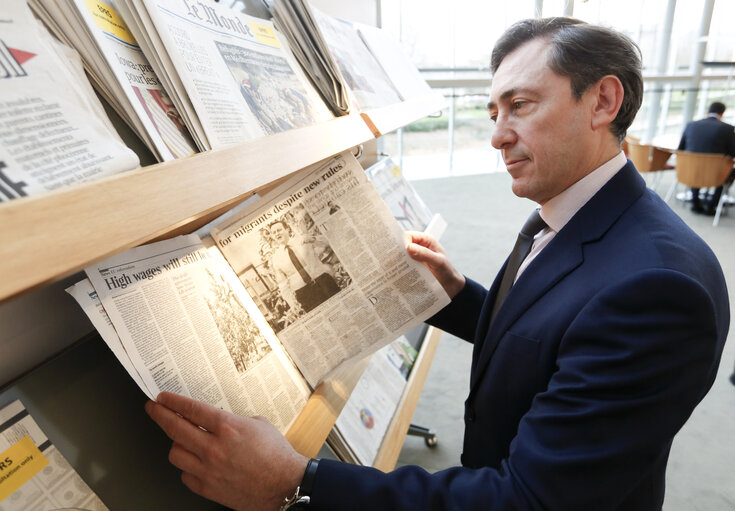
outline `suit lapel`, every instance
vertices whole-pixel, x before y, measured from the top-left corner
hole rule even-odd
[[[500,340],[523,313],[546,293],[584,261],[583,245],[601,238],[615,222],[645,191],[645,183],[629,160],[626,165],[614,176],[583,206],[530,264],[511,289],[493,324],[488,325],[490,315],[499,284],[500,273],[491,287],[484,309],[478,334],[485,336],[474,341],[481,346],[475,353],[470,385],[470,396],[475,391]]]

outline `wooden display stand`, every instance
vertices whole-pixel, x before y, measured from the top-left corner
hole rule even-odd
[[[286,176],[441,109],[445,106],[442,96],[432,95],[371,112],[350,115],[318,125],[288,131],[263,138],[128,172],[83,185],[36,197],[25,198],[0,204],[0,226],[3,242],[0,247],[0,303],[69,276],[96,262],[143,243],[192,231],[257,192],[271,187]],[[316,455],[365,367],[363,362],[318,387],[286,436],[298,451],[307,456]],[[435,330],[422,347],[395,417],[374,465],[384,470],[390,470],[395,463],[438,341]],[[55,353],[33,353],[38,368]],[[13,382],[0,381],[0,386],[8,390]]]

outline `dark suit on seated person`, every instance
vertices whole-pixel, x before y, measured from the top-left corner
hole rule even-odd
[[[682,135],[678,149],[691,152],[718,154],[723,154],[735,157],[735,127],[720,120],[725,110],[725,105],[720,102],[715,102],[710,105],[708,117],[688,123]],[[700,196],[700,190],[692,187],[692,210],[696,212],[702,212],[713,215],[720,199],[723,187],[721,186],[716,188],[710,200],[704,204]]]

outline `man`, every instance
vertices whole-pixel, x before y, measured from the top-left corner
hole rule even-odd
[[[297,310],[299,305],[304,312],[308,312],[338,292],[339,288],[332,274],[331,268],[320,260],[316,252],[316,238],[300,239],[294,238],[290,227],[281,219],[270,224],[269,228],[274,244],[271,260],[271,265],[283,297],[291,307]]]
[[[506,270],[510,262],[520,262],[513,253],[489,290],[458,273],[437,241],[416,233],[407,252],[430,267],[453,301],[430,321],[474,344],[469,396],[466,402],[463,466],[430,474],[417,467],[402,467],[388,474],[327,460],[308,464],[259,419],[236,418],[186,398],[164,393],[146,410],[174,440],[170,460],[184,471],[182,478],[190,489],[238,509],[273,509],[300,484],[312,500],[306,509],[325,510],[348,509],[437,509],[661,510],[666,462],[673,437],[712,384],[729,324],[729,304],[722,273],[712,252],[645,184],[619,146],[639,107],[642,94],[639,51],[629,39],[615,32],[567,18],[519,21],[502,36],[492,54],[493,79],[489,110],[496,125],[491,144],[502,151],[515,194],[539,202],[545,226],[533,240],[533,248],[517,272]],[[515,280],[504,300],[497,294]]]
[[[735,130],[732,125],[722,122],[721,120],[726,108],[722,102],[713,102],[709,108],[707,117],[701,120],[689,122],[685,128],[679,144],[678,150],[703,153],[724,154],[735,157]],[[692,211],[705,214],[711,216],[715,215],[717,205],[723,190],[723,186],[718,186],[715,190],[710,200],[703,204],[698,188],[691,188],[692,198]]]

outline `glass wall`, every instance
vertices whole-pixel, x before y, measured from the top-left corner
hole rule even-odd
[[[405,128],[402,132],[383,137],[382,145],[384,152],[403,159],[404,172],[411,178],[505,170],[498,154],[490,145],[490,126],[485,107],[490,84],[489,59],[494,40],[513,22],[539,14],[546,16],[572,15],[589,22],[610,26],[630,36],[640,46],[643,57],[645,87],[643,104],[629,132],[639,138],[665,140],[674,145],[686,121],[704,116],[711,101],[722,101],[730,107],[725,114],[725,121],[735,124],[735,92],[732,81],[735,70],[735,32],[730,28],[735,16],[735,1],[731,0],[501,0],[455,0],[448,10],[446,1],[428,0],[383,0],[381,4],[382,26],[403,42],[408,54],[421,69],[430,84],[444,94],[450,106],[437,118],[427,118]],[[674,9],[669,25],[666,21],[667,9]],[[706,7],[710,3],[714,6],[710,17]],[[692,104],[688,116],[686,107],[687,100]]]

